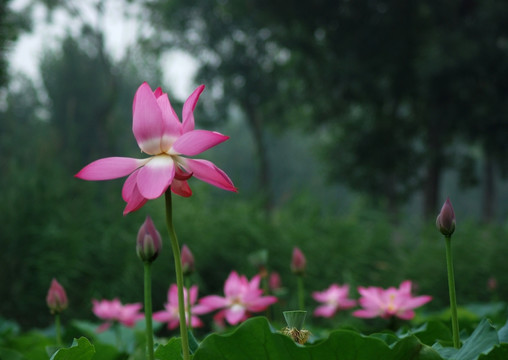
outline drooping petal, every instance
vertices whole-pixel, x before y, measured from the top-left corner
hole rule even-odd
[[[124,208],[123,215],[125,215],[129,213],[137,210],[144,206],[148,200],[141,195],[137,187],[138,186],[136,186],[129,199],[128,199],[126,207]]]
[[[185,158],[183,161],[185,167],[187,171],[192,172],[195,177],[210,184],[225,190],[232,191],[236,192],[237,190],[230,178],[226,174],[226,173],[217,167],[211,162],[206,160],[200,159],[191,159]]]
[[[108,180],[123,177],[128,175],[146,162],[147,160],[122,157],[109,157],[94,161],[86,166],[75,175],[75,177],[85,180]]]
[[[129,213],[137,210],[143,206],[147,201],[148,199],[144,198],[140,193],[136,183],[137,176],[139,169],[130,175],[126,180],[122,188],[122,196],[124,200],[127,204],[123,212],[123,216]]]
[[[136,182],[137,174],[139,170],[136,170],[130,174],[124,183],[123,187],[122,188],[122,197],[125,202],[129,202],[129,200],[136,186]]]
[[[163,135],[161,141],[161,150],[166,153],[170,148],[172,143],[181,135],[182,131],[182,126],[178,117],[171,105],[167,93],[163,93],[157,98],[157,102],[161,110],[162,116],[164,123]]]
[[[175,141],[172,149],[178,154],[182,154],[188,156],[193,156],[201,153],[229,139],[229,137],[216,132],[204,130],[192,130],[184,134]]]
[[[193,112],[200,95],[206,86],[200,85],[194,91],[185,102],[183,107],[182,114],[182,126],[183,134],[189,131],[194,130],[195,124]]]
[[[176,194],[183,197],[189,197],[192,195],[192,191],[187,181],[185,181],[177,180],[175,176],[171,184],[171,191]]]
[[[142,196],[148,199],[155,199],[162,195],[170,185],[174,177],[175,171],[175,165],[173,159],[169,156],[162,155],[153,157],[148,163],[139,170],[137,177],[137,186]]]
[[[155,155],[161,153],[161,141],[164,131],[164,123],[162,113],[155,96],[150,87],[145,81],[138,89],[135,96],[133,107],[133,132],[139,146],[142,151],[148,154]]]

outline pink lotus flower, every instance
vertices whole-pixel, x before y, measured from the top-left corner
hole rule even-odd
[[[332,284],[327,290],[320,292],[313,292],[312,296],[315,300],[324,304],[317,307],[314,312],[314,316],[320,316],[329,318],[333,316],[339,310],[352,308],[356,305],[356,301],[348,298],[349,292],[349,285],[345,285],[341,286],[337,284]]]
[[[413,309],[417,308],[432,300],[431,296],[424,296],[412,297],[411,292],[412,282],[408,280],[401,283],[399,289],[392,287],[385,290],[378,287],[369,287],[367,288],[359,287],[358,290],[362,297],[358,300],[363,308],[354,312],[353,315],[362,318],[372,318],[377,317],[388,318],[395,316],[405,320],[411,320],[415,315]]]
[[[183,119],[181,123],[170,103],[167,94],[162,92],[160,87],[153,92],[146,82],[137,89],[133,102],[133,133],[141,150],[151,157],[140,159],[121,157],[110,157],[97,160],[86,166],[74,176],[86,180],[107,180],[127,176],[122,191],[122,197],[127,204],[124,210],[124,214],[137,210],[143,206],[148,200],[158,198],[170,187],[173,193],[186,197],[191,196],[192,192],[186,180],[192,176],[228,191],[237,191],[232,182],[226,174],[211,162],[206,160],[187,158],[198,154],[225,141],[228,137],[216,132],[195,129],[193,112],[204,85],[199,86],[189,97],[185,102],[183,108]]]
[[[178,305],[178,289],[176,284],[172,284],[168,292],[168,301],[165,305],[165,310],[160,311],[153,313],[153,319],[159,322],[167,322],[169,330],[178,327],[180,321]],[[195,305],[198,295],[198,287],[195,285],[190,288],[191,319],[191,327],[199,327],[203,326],[202,321],[196,316],[208,312],[198,305]],[[184,299],[186,314],[186,321],[188,326],[188,310],[187,306],[188,302],[187,298],[188,294],[187,289],[184,288]]]
[[[258,274],[252,278],[250,282],[244,275],[240,276],[233,270],[230,274],[224,285],[224,291],[225,297],[214,295],[206,296],[199,301],[199,305],[203,307],[201,310],[204,312],[210,312],[219,309],[223,309],[214,316],[214,320],[219,324],[223,323],[224,318],[230,325],[235,325],[247,319],[251,313],[259,312],[264,310],[277,301],[276,296],[262,296],[263,290],[259,288],[261,278]]]
[[[65,291],[63,287],[59,284],[57,280],[53,278],[46,298],[46,302],[52,314],[59,313],[66,309],[68,306],[68,299]]]
[[[97,328],[97,332],[102,332],[106,330],[116,321],[128,327],[133,327],[138,320],[144,318],[143,314],[139,312],[142,307],[142,303],[138,303],[122,305],[118,298],[111,300],[103,300],[99,301],[92,299],[93,307],[92,311],[97,317],[107,321]]]

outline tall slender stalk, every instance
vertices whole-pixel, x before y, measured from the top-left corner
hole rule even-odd
[[[166,221],[174,257],[176,278],[178,293],[178,303],[180,323],[180,329],[182,344],[183,360],[190,360],[189,347],[189,340],[187,330],[184,298],[183,287],[184,289],[183,274],[181,260],[180,250],[176,234],[173,223],[172,212],[172,201],[170,188],[169,187],[165,193]]]
[[[146,334],[146,351],[147,359],[154,360],[154,343],[153,338],[152,315],[152,302],[151,279],[151,262],[145,260],[144,265],[144,308],[145,312]]]
[[[57,346],[61,346],[62,345],[61,336],[61,330],[60,315],[59,313],[55,313],[55,322],[56,340]]]
[[[449,289],[450,305],[452,320],[452,327],[453,343],[455,348],[460,348],[459,327],[457,311],[457,307],[455,287],[455,283],[454,274],[452,253],[451,246],[451,235],[445,236],[446,248],[446,257],[447,265],[448,281]]]

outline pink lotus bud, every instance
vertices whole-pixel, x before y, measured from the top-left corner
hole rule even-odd
[[[444,203],[440,212],[436,220],[436,225],[439,230],[443,235],[447,236],[451,236],[455,230],[456,222],[454,211],[451,203],[448,197],[445,203]]]
[[[183,275],[187,276],[193,273],[195,269],[194,261],[194,257],[189,248],[184,244],[182,247],[181,252],[181,259]]]
[[[66,293],[63,287],[59,284],[57,280],[53,278],[47,295],[46,300],[48,306],[52,314],[60,313],[68,307],[68,301]]]
[[[142,261],[147,262],[153,262],[157,257],[161,249],[162,245],[161,237],[159,233],[156,229],[151,219],[148,215],[145,221],[140,228],[138,233],[137,240],[136,249],[138,256]]]
[[[293,252],[291,264],[291,270],[294,274],[299,275],[303,275],[305,271],[306,265],[306,261],[305,257],[302,252],[299,248],[295,247],[293,250]]]

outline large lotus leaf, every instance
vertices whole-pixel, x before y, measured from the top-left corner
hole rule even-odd
[[[156,351],[155,349],[154,355],[156,359],[164,360],[168,359],[169,360],[175,360],[182,359],[181,343],[181,339],[174,337],[169,340],[166,344],[157,346]]]
[[[439,344],[435,344],[433,347],[444,359],[465,360],[477,360],[481,354],[488,354],[495,346],[499,344],[498,334],[496,330],[487,319],[483,319],[468,339],[466,339],[459,350],[447,347],[443,347]]]
[[[333,331],[327,339],[315,345],[300,346],[296,344],[287,336],[271,331],[268,321],[264,318],[259,317],[248,320],[231,333],[223,335],[213,334],[204,339],[194,356],[194,360],[231,360],[235,359],[252,360],[305,360],[316,359],[339,360],[403,360],[434,360],[440,358],[436,352],[423,344],[414,336],[409,336],[394,344],[390,347],[384,341],[377,337],[364,336],[353,331],[345,330]]]
[[[91,360],[95,353],[95,349],[93,345],[89,341],[86,337],[82,337],[78,339],[75,339],[71,347],[67,348],[62,348],[57,351],[51,358],[51,360]]]

